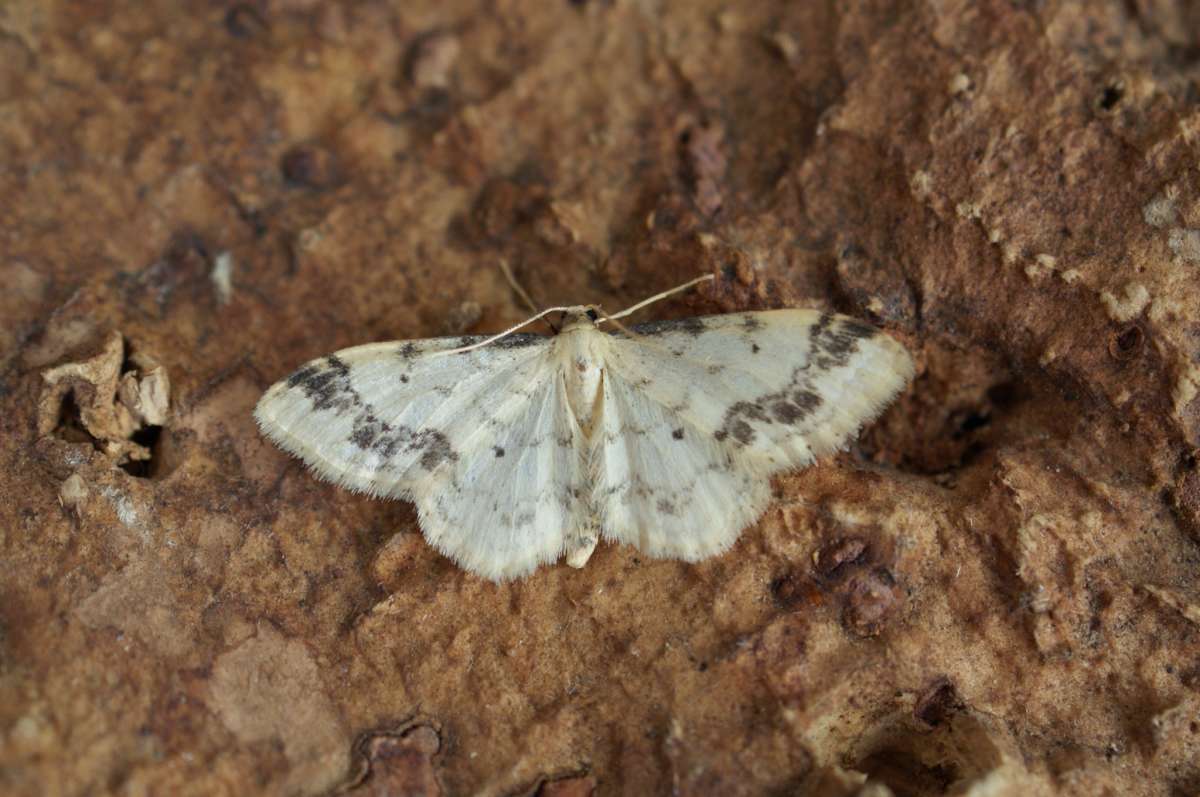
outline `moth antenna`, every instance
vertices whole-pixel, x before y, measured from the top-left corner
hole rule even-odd
[[[615,316],[610,316],[598,305],[592,305],[599,316],[596,325],[606,321],[610,321],[621,331],[631,338],[637,340],[644,340],[646,337],[635,332],[617,320]]]
[[[611,321],[618,329],[631,339],[639,342],[643,345],[664,352],[668,351],[667,347],[655,340],[649,337],[636,332],[619,321],[613,316],[609,316],[599,305],[592,305],[601,317],[596,323],[598,324],[607,321]]]
[[[625,317],[648,305],[666,298],[672,295],[683,291],[702,282],[710,281],[714,279],[716,275],[708,274],[685,283],[673,288],[650,297],[630,307],[611,316],[606,316],[607,320],[615,321],[620,318]]]
[[[497,262],[510,287],[519,297],[531,313],[538,313],[538,305],[534,301],[529,294],[517,280],[506,260],[502,258]],[[556,334],[561,330],[551,321],[544,319],[553,332]]]
[[[521,328],[554,312],[568,312],[573,308],[567,307],[550,307],[500,333],[496,334],[474,344],[453,349],[433,353],[429,356],[441,356],[462,353],[483,347],[512,334]]]

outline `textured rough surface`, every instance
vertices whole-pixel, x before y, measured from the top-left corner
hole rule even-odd
[[[17,795],[394,793],[435,794],[1194,794],[1200,791],[1200,145],[1200,13],[1183,0],[651,4],[634,0],[320,4],[301,0],[180,5],[16,0],[0,8],[0,792]],[[600,545],[585,571],[556,566],[504,587],[464,574],[421,541],[412,505],[359,497],[318,482],[256,434],[250,412],[265,387],[309,359],[359,341],[498,331],[526,314],[496,264],[503,259],[542,304],[600,302],[610,310],[708,271],[722,278],[709,289],[658,308],[665,317],[802,305],[864,317],[907,342],[919,362],[915,384],[850,453],[774,480],[775,502],[727,555],[698,564],[644,561],[628,548]]]

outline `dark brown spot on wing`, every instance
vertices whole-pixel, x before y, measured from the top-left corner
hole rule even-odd
[[[310,400],[315,410],[333,410],[337,415],[361,404],[361,400],[350,384],[348,376],[349,370],[345,363],[333,354],[320,361],[315,361],[301,368],[290,376],[286,383],[289,388],[301,390]]]
[[[793,402],[804,411],[806,415],[810,414],[822,405],[824,400],[820,395],[809,389],[803,389],[796,391],[793,395]]]
[[[855,319],[847,318],[841,319],[841,329],[843,334],[860,339],[866,339],[874,337],[879,334],[879,330],[875,327]]]
[[[776,420],[782,423],[792,424],[800,417],[801,411],[793,403],[785,401],[781,401],[772,406],[772,414]]]
[[[853,319],[843,318],[835,318],[829,315],[822,315],[811,331],[812,362],[820,371],[845,366],[858,350],[860,341],[873,337],[880,333],[874,327]]]
[[[823,398],[811,388],[814,373],[845,367],[859,350],[860,342],[880,334],[876,328],[856,320],[822,314],[810,329],[810,358],[805,364],[794,369],[790,379],[780,390],[764,394],[752,400],[738,402],[727,409],[720,428],[713,435],[719,442],[730,438],[745,445],[753,441],[756,433],[755,426],[777,423],[798,427],[812,417],[825,403]],[[758,352],[758,347],[752,343],[752,352]]]
[[[757,403],[742,401],[734,404],[726,412],[722,428],[717,431],[715,435],[716,439],[723,440],[730,436],[742,444],[749,444],[754,439],[755,433],[747,420],[752,420],[769,423],[770,420],[764,408]]]
[[[422,452],[420,463],[425,470],[431,471],[443,462],[450,461],[457,461],[458,455],[451,447],[448,440],[442,433],[432,430],[423,430],[414,435],[414,442],[411,447]]]
[[[349,367],[337,354],[330,354],[325,359],[327,366],[341,377],[348,378],[350,370]]]
[[[355,446],[363,450],[372,450],[376,451],[385,457],[390,457],[394,451],[394,447],[388,438],[391,431],[390,426],[369,412],[360,414],[356,419],[350,440]]]
[[[763,324],[755,315],[751,314],[743,315],[742,328],[746,331],[752,333],[762,328]]]
[[[813,391],[806,389],[796,390],[790,397],[777,399],[772,406],[772,414],[778,422],[788,424],[796,424],[805,420],[818,408],[822,405],[823,399]]]

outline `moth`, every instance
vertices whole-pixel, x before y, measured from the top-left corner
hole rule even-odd
[[[538,315],[562,312],[561,328],[552,336],[516,332],[366,344],[313,360],[267,390],[254,413],[266,437],[310,466],[318,476],[355,491],[414,502],[427,543],[473,573],[495,581],[517,578],[564,556],[572,566],[582,567],[600,539],[632,545],[648,556],[696,561],[725,552],[770,503],[770,475],[804,466],[843,447],[901,391],[913,375],[913,363],[904,346],[874,327],[846,316],[801,308],[737,313],[623,326],[615,321],[665,294],[608,317],[595,305],[552,308]]]

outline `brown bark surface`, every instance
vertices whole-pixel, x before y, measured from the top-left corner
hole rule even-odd
[[[443,794],[1186,795],[1200,791],[1200,12],[1184,0],[664,3],[637,0],[171,3],[12,0],[0,6],[0,794],[22,795],[167,794]],[[462,572],[423,543],[411,504],[370,500],[320,482],[257,435],[250,412],[263,389],[307,359],[361,341],[497,331],[527,315],[497,266],[503,259],[541,304],[598,302],[613,310],[708,271],[720,276],[709,288],[661,304],[643,318],[799,305],[851,313],[885,327],[914,351],[920,374],[903,398],[845,454],[775,480],[777,502],[728,554],[696,565],[648,559],[604,543],[583,571],[553,565],[516,584],[494,585]]]

